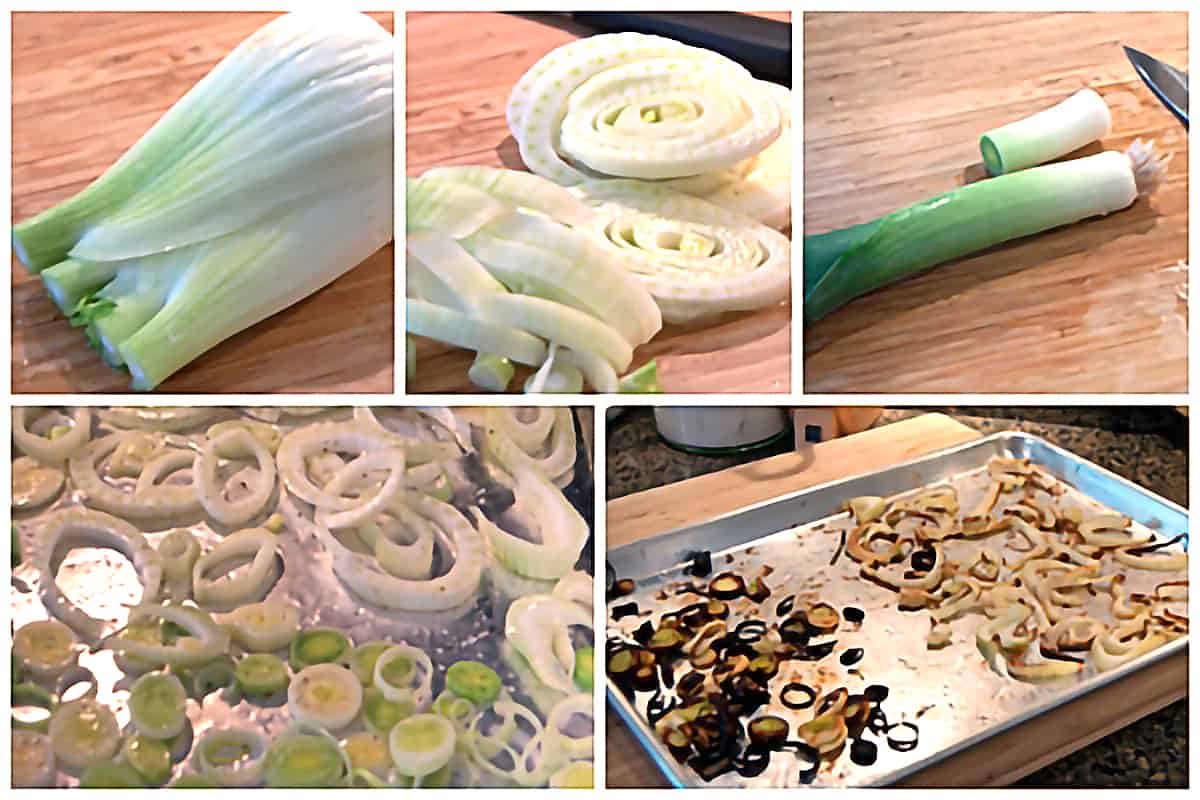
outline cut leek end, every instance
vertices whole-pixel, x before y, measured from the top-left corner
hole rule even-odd
[[[1003,160],[998,148],[989,136],[985,134],[980,138],[980,150],[984,165],[989,175],[996,176],[1003,174],[1005,170]]]
[[[498,392],[505,391],[515,375],[515,369],[511,360],[503,357],[479,352],[468,371],[468,378],[475,385],[487,391]]]

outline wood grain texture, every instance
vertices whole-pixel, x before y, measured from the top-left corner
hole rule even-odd
[[[17,13],[12,16],[13,219],[21,221],[77,193],[115,162],[147,129],[239,42],[277,15],[270,13]],[[389,244],[351,271],[312,296],[218,345],[162,384],[159,392],[392,392],[394,368],[394,247]],[[80,330],[70,328],[34,277],[14,257],[12,267],[13,392],[128,392],[129,375],[111,369],[88,347]],[[392,14],[372,15],[392,31]]]
[[[999,13],[837,14],[805,15],[805,233],[815,233],[863,222],[950,189],[982,174],[977,142],[982,132],[1050,106],[1087,85],[1099,92],[1112,107],[1113,131],[1103,142],[1105,149],[1125,148],[1134,138],[1151,139],[1172,157],[1169,183],[1152,198],[1112,215],[1014,242],[941,267],[858,299],[805,330],[805,391],[816,392],[1186,392],[1186,272],[1176,264],[1187,259],[1188,148],[1186,131],[1140,81],[1119,45],[1127,44],[1184,69],[1187,64],[1187,20],[1183,13],[1003,14]]]
[[[407,173],[414,176],[434,166],[473,164],[525,169],[504,118],[508,93],[523,73],[546,53],[591,31],[554,15],[526,15],[432,12],[406,15],[407,41]],[[790,307],[779,307],[748,314],[730,314],[702,326],[669,326],[634,354],[634,367],[657,357],[662,386],[667,392],[756,393],[785,393],[791,390]],[[417,375],[407,383],[410,393],[478,392],[466,378],[473,354],[420,337],[417,341]],[[520,372],[510,388],[519,391],[527,371]],[[790,22],[790,14],[783,12],[766,14]]]
[[[976,439],[981,434],[942,414],[928,414],[813,446],[802,452],[786,454],[608,501],[606,509],[607,547],[615,547],[692,524],[786,493],[901,463],[933,451]],[[987,787],[1008,785],[1090,743],[1187,695],[1187,656],[1185,652],[1035,718],[910,776],[898,785],[913,787]],[[667,783],[618,715],[610,709],[606,715],[606,785],[615,788],[667,787]]]

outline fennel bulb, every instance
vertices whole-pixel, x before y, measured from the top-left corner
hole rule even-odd
[[[87,327],[88,336],[111,364],[129,367],[135,389],[149,389],[219,342],[302,299],[360,263],[392,237],[393,38],[365,14],[333,11],[289,14],[277,18],[246,39],[168,111],[118,162],[79,194],[13,227],[14,250],[27,268],[41,276],[52,298],[73,324]]]

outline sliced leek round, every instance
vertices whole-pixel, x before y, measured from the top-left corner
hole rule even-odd
[[[314,788],[343,786],[348,781],[351,771],[350,762],[337,740],[323,731],[297,723],[277,736],[268,749],[265,759],[265,784],[272,788]]]
[[[39,507],[47,504],[57,496],[65,481],[65,473],[61,465],[47,465],[27,456],[23,456],[11,461],[11,504],[13,509],[21,511]]]
[[[303,630],[292,639],[289,650],[289,664],[294,671],[299,672],[309,666],[317,664],[341,662],[351,651],[351,642],[342,632],[334,628],[317,627]]]
[[[142,735],[134,735],[125,737],[121,752],[123,760],[132,767],[146,784],[154,786],[165,784],[171,777],[173,765],[170,750],[162,740]]]
[[[12,788],[46,788],[54,785],[56,772],[54,750],[50,736],[44,733],[29,730],[13,729],[10,734]]]
[[[382,653],[391,647],[393,643],[388,641],[372,641],[356,646],[350,656],[350,668],[364,686],[373,685],[375,664]]]
[[[80,775],[79,788],[92,789],[136,789],[147,788],[142,778],[134,768],[128,763],[121,761],[114,762],[100,761],[85,768]]]
[[[300,632],[300,613],[295,606],[276,600],[267,600],[260,602],[243,605],[221,618],[222,622],[230,628],[234,641],[247,651],[257,653],[273,652],[288,647]]]
[[[282,690],[288,686],[289,679],[286,665],[279,657],[268,653],[259,653],[243,656],[235,665],[235,677],[238,685],[246,692],[261,695],[268,695]]]
[[[112,711],[95,700],[85,698],[61,704],[54,712],[49,725],[49,735],[53,745],[55,759],[70,769],[78,771],[98,763],[110,761],[117,752],[121,743],[120,727]]]
[[[396,644],[380,654],[375,663],[373,684],[388,700],[401,703],[411,703],[418,711],[427,708],[432,699],[432,683],[434,668],[431,659],[423,650],[406,644]]]
[[[164,621],[182,627],[188,635],[171,644],[150,642],[122,635],[107,639],[105,646],[124,656],[131,656],[157,666],[168,666],[174,669],[186,669],[203,666],[215,660],[227,651],[230,643],[229,633],[205,612],[194,607],[144,603],[131,609],[129,621]]]
[[[293,719],[332,731],[338,730],[350,724],[358,714],[363,698],[363,688],[355,675],[348,669],[338,664],[322,663],[306,667],[295,676],[288,686],[288,709]]]
[[[473,660],[457,661],[449,667],[446,674],[446,688],[458,696],[480,707],[490,705],[499,695],[503,685],[497,672],[487,665]]]
[[[419,778],[432,774],[446,765],[454,754],[456,735],[453,725],[444,717],[434,714],[417,714],[401,721],[392,727],[387,739],[395,770],[398,774]]]
[[[416,711],[415,705],[411,700],[405,701],[393,701],[384,696],[376,687],[370,686],[364,690],[362,709],[363,723],[368,730],[380,735],[386,735],[397,722],[410,716]]]
[[[61,674],[77,662],[78,654],[75,637],[70,628],[57,620],[31,621],[13,633],[13,655],[21,668],[40,678],[52,678]]]
[[[343,743],[343,748],[355,772],[364,770],[384,781],[392,768],[392,762],[387,742],[381,735],[367,731],[360,731],[349,736]]]
[[[132,724],[142,735],[157,739],[169,739],[181,732],[186,724],[186,705],[187,695],[181,682],[175,675],[162,672],[152,672],[141,676],[132,685],[129,698],[129,708]]]
[[[574,626],[592,628],[592,615],[576,604],[550,595],[536,595],[519,598],[511,604],[505,620],[505,634],[509,642],[528,662],[532,670],[543,683],[562,692],[572,693],[576,691],[573,675],[575,656],[570,643],[569,627]]]
[[[261,785],[266,767],[267,741],[260,732],[242,728],[214,728],[209,729],[197,742],[195,750],[195,763],[201,774],[216,785],[227,787],[247,787]]]
[[[201,507],[194,485],[159,484],[158,480],[176,470],[191,466],[194,456],[190,450],[169,450],[146,462],[140,474],[134,491],[130,493],[107,483],[97,473],[96,464],[105,457],[114,452],[126,438],[137,434],[115,433],[94,440],[73,453],[68,462],[70,475],[75,489],[82,493],[87,503],[103,511],[133,520],[159,519],[186,515],[198,511]]]
[[[549,788],[570,789],[591,789],[594,785],[594,770],[592,761],[588,760],[572,761],[551,775],[549,782]]]

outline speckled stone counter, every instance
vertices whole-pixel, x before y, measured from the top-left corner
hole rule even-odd
[[[874,425],[878,426],[929,411],[940,411],[986,434],[1004,430],[1023,430],[1068,449],[1181,505],[1187,506],[1187,417],[1172,408],[1088,408],[960,407],[956,408],[888,409]],[[1188,702],[1181,701],[1126,727],[1023,779],[1019,786],[1072,787],[1123,787],[1146,786],[1183,787],[1188,786]],[[607,495],[610,499],[788,451],[792,445],[789,439],[750,454],[703,456],[681,452],[666,445],[657,435],[651,409],[639,408],[627,411],[609,424],[607,442]]]

